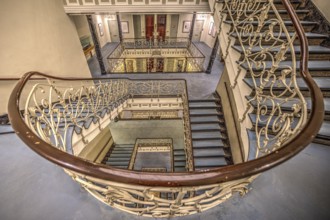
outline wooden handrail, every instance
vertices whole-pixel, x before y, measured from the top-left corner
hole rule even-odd
[[[301,70],[301,75],[310,89],[311,97],[313,106],[309,118],[307,122],[299,134],[281,148],[267,155],[248,162],[223,167],[211,170],[179,173],[147,173],[135,171],[124,170],[90,162],[66,153],[55,148],[41,139],[32,132],[22,119],[19,109],[19,101],[22,90],[27,81],[34,75],[62,80],[99,80],[95,78],[62,78],[49,76],[45,74],[34,72],[26,73],[19,81],[15,87],[10,97],[8,110],[10,119],[13,127],[18,136],[33,150],[45,158],[67,169],[86,175],[110,181],[149,186],[189,186],[206,185],[224,182],[239,179],[263,172],[276,166],[288,160],[305,148],[315,137],[322,124],[324,115],[324,110],[323,97],[320,89],[313,80],[308,71],[308,45],[305,34],[297,16],[288,0],[282,0],[290,16],[300,40],[301,54],[300,60]]]

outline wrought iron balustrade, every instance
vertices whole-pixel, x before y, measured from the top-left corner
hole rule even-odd
[[[222,4],[220,28],[224,25],[224,22],[229,21],[228,25],[232,25],[228,34],[229,41],[225,57],[227,57],[232,44],[231,41],[233,36],[235,36],[243,52],[240,60],[235,60],[238,64],[238,70],[232,87],[234,90],[244,66],[252,79],[254,92],[253,96],[248,99],[246,110],[240,119],[242,122],[253,109],[256,115],[255,124],[256,141],[257,145],[252,158],[257,158],[277,150],[290,140],[294,138],[300,132],[307,120],[307,104],[302,93],[297,84],[297,65],[295,48],[293,44],[297,37],[296,31],[292,34],[288,30],[272,0],[267,1],[237,0],[233,1],[225,0]],[[275,16],[269,16],[270,11],[274,11]],[[290,104],[290,110],[287,109]]]

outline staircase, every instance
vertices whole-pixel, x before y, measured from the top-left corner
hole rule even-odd
[[[104,158],[102,162],[103,164],[118,168],[124,169],[128,169],[134,147],[134,144],[115,144],[115,145],[111,147],[111,148]],[[184,149],[173,149],[173,153],[174,169],[175,172],[185,172],[186,170],[186,158]]]
[[[189,100],[190,117],[193,151],[195,170],[211,169],[213,168],[220,167],[232,164],[231,151],[229,147],[229,144],[226,133],[225,122],[223,116],[220,97],[215,94],[213,98],[207,99]]]
[[[310,54],[308,66],[310,74],[312,75],[315,81],[322,91],[324,96],[325,112],[325,120],[320,131],[313,142],[316,144],[330,145],[330,60],[330,49],[321,45],[323,41],[330,37],[321,33],[316,33],[315,30],[319,30],[317,26],[319,21],[308,21],[305,19],[310,11],[305,8],[301,7],[302,0],[293,0],[292,3],[300,19],[304,29],[305,30],[309,45],[309,52]],[[294,42],[295,46],[295,51],[297,63],[297,83],[308,104],[307,104],[309,112],[311,108],[311,98],[306,84],[300,77],[299,71],[300,67],[299,65],[300,53],[299,41],[297,38]],[[253,82],[249,69],[246,63],[244,63],[240,66],[247,71],[244,81],[250,88],[254,89]],[[243,55],[243,50],[238,40],[237,36],[234,32],[230,36],[235,38],[235,44],[232,49]],[[286,25],[291,36],[293,36],[293,29],[292,23],[289,17],[283,15],[282,18]],[[280,0],[274,0],[274,2],[281,15],[281,11],[284,7]],[[256,141],[255,139],[254,128],[249,133],[251,144]],[[252,122],[255,126],[256,119],[255,111],[249,115]],[[262,49],[259,47],[255,47],[251,50],[256,53]],[[271,61],[267,61],[266,65],[266,69],[270,69],[271,65]],[[270,93],[270,88],[266,87],[263,91],[265,94]],[[277,32],[274,36],[279,36],[284,39],[285,35]],[[279,92],[284,91],[278,86],[275,91],[273,87],[272,91]],[[280,65],[290,64],[291,62],[284,61]],[[247,97],[247,100],[251,98],[255,91],[252,91],[251,96]],[[223,23],[231,25],[231,21],[226,21]],[[271,17],[274,11],[270,11],[269,16]],[[287,53],[288,60],[290,60],[290,54]],[[256,108],[256,102],[251,104]],[[277,74],[280,75],[280,69],[279,67]],[[285,109],[285,104],[281,110]],[[269,103],[268,107],[270,108],[271,104]],[[267,45],[266,41],[263,45]],[[244,47],[248,47],[248,45],[244,45]],[[237,61],[237,65],[241,62]],[[259,71],[255,69],[255,73]],[[289,104],[287,109],[289,112]],[[242,56],[240,61],[242,60]]]
[[[129,164],[134,147],[134,144],[115,144],[109,151],[106,155],[102,162],[103,164],[118,168],[127,169],[128,169]]]

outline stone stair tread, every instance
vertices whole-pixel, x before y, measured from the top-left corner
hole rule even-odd
[[[208,123],[206,124],[192,124],[191,126],[191,130],[193,131],[197,131],[206,130],[204,131],[213,130],[220,130],[221,128],[219,124],[217,123]]]
[[[193,123],[208,122],[219,122],[219,118],[216,116],[201,116],[197,117],[190,117],[190,122]]]
[[[173,155],[176,156],[185,156],[185,151],[182,149],[178,150],[174,149],[173,151]]]
[[[186,166],[186,162],[184,161],[174,161],[174,167],[184,167]],[[173,168],[175,169],[177,168]]]
[[[123,161],[128,162],[130,161],[130,157],[123,157],[125,158],[119,157],[109,157],[106,162],[116,162],[122,161],[125,162]]]
[[[215,108],[219,106],[214,102],[191,102],[190,104],[189,102],[189,107],[192,108]]]
[[[309,53],[312,54],[330,54],[330,48],[325,47],[317,45],[311,45],[307,48],[309,48]],[[243,50],[241,46],[237,45],[233,45],[232,48],[241,53],[243,53]],[[251,49],[252,53],[260,52],[261,51],[261,47],[257,46]],[[295,53],[299,53],[300,55],[301,50],[300,46],[293,46]],[[280,48],[278,47],[277,48],[273,48],[269,51],[279,51]],[[268,48],[271,46],[263,46],[263,48]],[[288,49],[286,53],[291,53],[290,49],[289,51]],[[245,46],[245,48],[248,48],[248,46]]]
[[[321,90],[325,91],[329,91],[330,89],[330,77],[313,77],[314,80]],[[309,89],[308,88],[306,84],[303,80],[302,78],[297,78],[297,84],[301,91],[305,91]],[[244,80],[252,89],[254,86],[254,84],[252,78],[245,78]],[[274,87],[273,90],[281,90],[285,87]],[[260,81],[256,81],[258,87],[260,85]],[[269,89],[269,87],[265,85],[265,89]]]
[[[190,114],[191,116],[200,115],[222,115],[215,109],[192,109],[191,111],[190,109]]]
[[[9,133],[13,133],[14,131],[11,125],[0,125],[0,135],[2,133],[6,134]]]
[[[328,121],[324,121],[319,132],[318,133],[317,138],[330,139],[330,122]]]
[[[306,37],[309,39],[327,39],[327,35],[316,33],[309,32],[305,32]],[[283,39],[283,38],[285,39],[287,38],[285,33],[283,33],[275,32],[274,35],[275,38],[279,37]],[[237,37],[238,36],[236,32],[235,32],[230,35],[230,36],[235,37]],[[295,34],[293,32],[289,32],[289,36],[291,37]],[[242,36],[242,38],[249,36],[253,35],[252,34],[249,34]]]
[[[298,98],[294,98],[289,101],[281,105],[283,110],[291,110],[293,104],[298,102]],[[323,99],[325,107],[325,112],[326,112],[330,113],[330,98],[325,98]],[[307,109],[311,110],[311,98],[309,97],[304,97],[307,103]],[[272,106],[271,102],[267,102],[262,104],[266,104],[269,108],[270,107]],[[251,103],[255,108],[256,106],[256,101],[252,101]],[[249,100],[253,97],[249,97],[248,95],[247,99]]]
[[[217,167],[226,166],[227,164],[227,163],[224,157],[204,157],[202,158],[196,158],[194,159],[194,163],[196,168],[207,167]]]
[[[111,158],[130,158],[131,157],[131,153],[133,152],[128,152],[120,153],[122,152],[119,153],[115,152],[117,153],[112,153],[111,156]]]
[[[193,143],[193,147],[194,149],[199,148],[203,148],[218,147],[216,148],[220,147],[224,147],[224,145],[222,141],[223,140],[194,140]]]
[[[199,99],[190,99],[188,100],[189,104],[194,103],[200,103],[205,102],[203,103],[208,102],[214,102],[219,100],[219,98],[213,96],[209,98]]]
[[[311,60],[309,61],[308,62],[308,67],[310,71],[315,71],[330,70],[330,61],[326,61],[322,60],[323,61],[317,61]],[[290,61],[285,61],[281,62],[279,67],[278,70],[282,70],[283,68],[288,66],[292,66],[292,62]],[[272,66],[272,62],[270,61],[265,61],[266,70]],[[247,70],[249,69],[248,65],[246,63],[244,63],[240,65],[245,69]],[[296,64],[297,70],[301,69],[300,68],[300,61],[297,61]],[[298,75],[299,77],[299,73],[297,73]]]
[[[219,157],[223,156],[223,157],[225,156],[225,152],[224,152],[223,148],[205,148],[201,149],[194,149],[193,152],[195,158],[202,157]]]
[[[192,139],[218,139],[223,138],[223,137],[219,131],[212,131],[210,132],[192,132]]]
[[[186,159],[185,155],[181,156],[180,154],[180,156],[176,155],[174,157],[174,161],[186,161]]]
[[[109,162],[106,162],[106,165],[115,166],[126,166],[127,167],[129,163],[129,161],[113,161]]]
[[[186,170],[186,168],[184,167],[174,167],[174,171],[177,172],[185,172]]]
[[[304,26],[313,26],[318,24],[318,22],[310,21],[300,21],[300,23]],[[283,25],[288,26],[293,26],[293,25],[292,21],[288,20],[282,22],[285,24]],[[245,22],[256,26],[260,23],[257,21],[253,21],[249,22]],[[266,26],[272,22],[273,21],[269,20],[265,22],[265,26]],[[231,24],[234,22],[230,21],[226,21],[228,20],[224,21],[224,23]]]

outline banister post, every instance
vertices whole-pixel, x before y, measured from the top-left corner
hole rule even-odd
[[[100,45],[95,28],[95,26],[93,22],[92,15],[86,15],[89,27],[91,34],[95,49],[96,56],[100,67],[101,73],[103,75],[107,74],[103,60],[103,58],[101,50]]]
[[[120,16],[118,11],[116,14],[116,17],[117,21],[119,36],[120,42],[122,45],[123,41],[123,35],[122,30]]]
[[[214,61],[217,55],[217,53],[219,46],[219,38],[216,34],[216,39],[212,50],[209,63],[206,71],[205,72],[209,74],[211,73]]]

